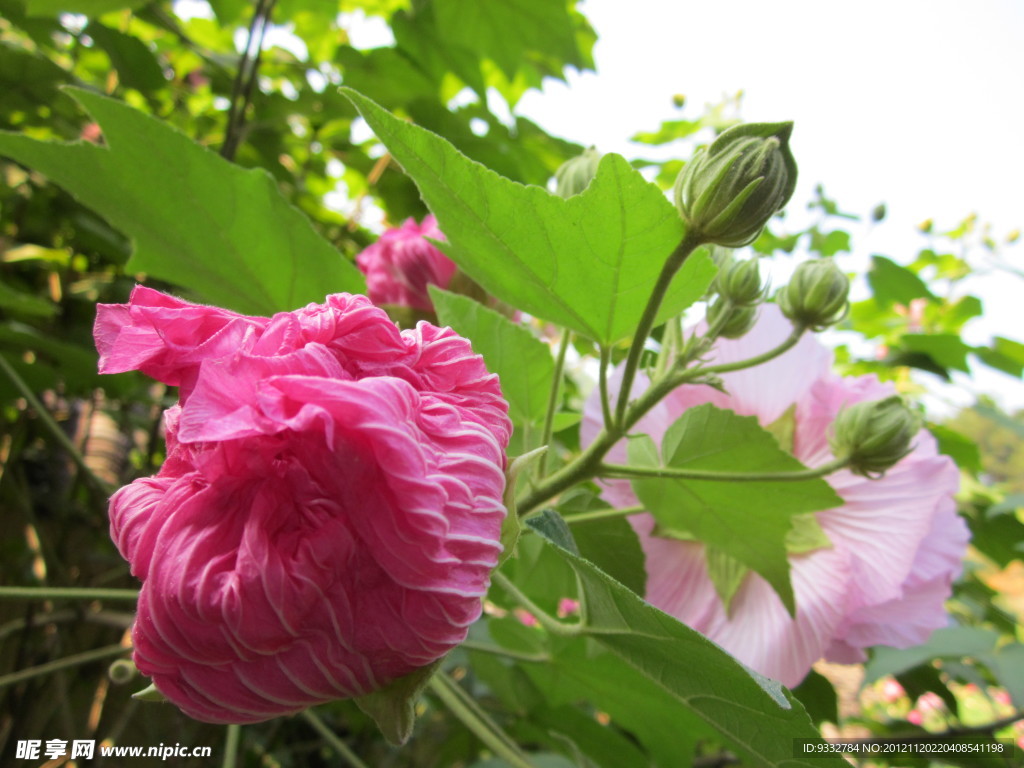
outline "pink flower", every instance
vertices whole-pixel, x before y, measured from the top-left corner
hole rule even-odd
[[[709,637],[753,669],[794,687],[820,657],[847,664],[864,660],[866,647],[881,645],[905,647],[923,643],[933,630],[949,623],[943,604],[959,571],[969,534],[952,501],[960,479],[952,460],[938,454],[933,437],[924,430],[916,437],[916,448],[881,479],[871,480],[843,470],[825,478],[845,502],[842,507],[815,513],[833,546],[789,558],[797,611],[792,619],[767,581],[749,572],[726,613],[708,575],[703,544],[653,536],[654,519],[646,514],[629,517],[646,554],[647,601]],[[831,373],[831,354],[808,334],[789,352],[760,366],[723,375],[727,394],[705,386],[683,386],[673,392],[633,429],[650,434],[659,445],[666,429],[688,408],[707,403],[757,417],[762,425],[772,424],[795,405],[794,456],[811,468],[832,460],[827,437],[830,424],[843,405],[886,397],[894,389],[871,376],[841,378]],[[775,347],[789,335],[791,326],[775,305],[765,305],[754,329],[741,339],[719,341],[707,359],[720,363],[743,360]],[[604,496],[618,507],[638,504],[628,483],[621,480],[606,483]],[[597,397],[591,397],[584,412],[583,441],[591,441],[601,425]],[[615,446],[610,460],[625,464],[625,447]],[[756,499],[751,499],[751,514],[756,514]]]
[[[437,659],[460,643],[477,617],[500,551],[504,456],[511,427],[497,381],[463,337],[425,323],[403,333],[364,297],[342,294],[272,318],[250,317],[190,303],[138,286],[127,305],[100,305],[94,331],[103,374],[136,369],[180,389],[180,402],[165,414],[168,458],[158,474],[120,489],[110,501],[111,535],[142,585],[134,628],[135,662],[165,696],[193,718],[210,722],[256,722],[333,699],[363,695]]]
[[[410,217],[400,227],[387,230],[376,243],[363,250],[357,257],[357,266],[366,275],[369,298],[376,304],[390,304],[404,306],[429,312],[434,309],[426,286],[435,285],[446,289],[456,271],[456,265],[427,239],[442,240],[443,236],[433,215],[427,215],[420,226]]]
[[[889,677],[884,680],[881,687],[882,698],[887,702],[892,703],[907,695],[901,684],[893,678]]]

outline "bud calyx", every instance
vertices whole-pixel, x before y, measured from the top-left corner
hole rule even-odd
[[[579,155],[563,163],[555,172],[556,182],[556,194],[564,198],[569,198],[584,191],[596,175],[598,167],[602,154],[592,147],[585,150]]]
[[[752,123],[735,126],[725,131],[705,150],[698,153],[684,168],[677,179],[675,187],[675,203],[682,217],[703,242],[738,247],[751,243],[759,234],[769,219],[785,206],[796,187],[797,167],[788,145],[793,125],[788,122],[771,124]]]
[[[883,400],[858,403],[840,411],[833,423],[832,434],[829,439],[831,450],[836,457],[848,459],[850,469],[856,474],[871,477],[879,477],[914,449],[911,442],[922,426],[919,417],[911,411],[899,396],[894,395]]]
[[[796,324],[806,328],[821,330],[842,320],[848,309],[849,280],[831,258],[821,258],[802,263],[797,268],[788,284],[779,291],[777,301],[784,315]]]

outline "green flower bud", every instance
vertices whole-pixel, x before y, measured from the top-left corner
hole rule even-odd
[[[596,175],[598,167],[602,154],[594,148],[589,148],[579,155],[563,163],[556,171],[556,194],[564,198],[569,198],[584,191]]]
[[[755,240],[769,219],[788,202],[796,185],[797,167],[788,145],[793,123],[741,124],[724,131],[705,151],[701,151],[684,167],[675,184],[675,203],[682,217],[703,242],[735,247],[746,245]]]
[[[829,438],[831,450],[836,457],[849,459],[851,472],[867,477],[879,477],[914,449],[911,442],[922,426],[918,416],[910,410],[899,396],[894,395],[883,400],[859,403],[841,410],[832,425],[832,433]]]
[[[709,327],[718,327],[722,322],[718,336],[729,339],[736,339],[741,337],[751,330],[756,321],[757,315],[757,305],[737,306],[719,296],[708,308],[707,319]],[[723,320],[722,316],[728,312],[728,317]]]
[[[757,258],[742,261],[731,259],[722,263],[719,268],[715,283],[716,290],[723,299],[727,299],[737,306],[749,307],[760,303],[764,297],[759,270],[759,263]]]
[[[137,675],[137,669],[135,665],[132,661],[125,659],[120,659],[113,662],[108,669],[108,676],[111,682],[119,685],[128,683]]]
[[[848,309],[849,280],[830,258],[822,258],[800,263],[788,284],[778,292],[777,301],[784,315],[796,324],[816,330],[821,330],[842,320]]]

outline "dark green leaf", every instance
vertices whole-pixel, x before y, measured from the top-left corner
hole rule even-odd
[[[376,723],[385,739],[390,743],[397,746],[404,744],[411,735],[416,718],[415,705],[425,687],[442,662],[442,658],[394,681],[382,688],[364,696],[354,699],[355,704]]]
[[[967,354],[973,350],[962,341],[959,336],[952,334],[903,334],[902,339],[902,345],[910,351],[925,354],[941,366],[966,372],[970,372],[967,360]]]
[[[20,135],[0,133],[0,152],[49,176],[136,241],[136,249],[127,268],[165,279],[194,293],[197,298],[245,313],[268,314],[298,307],[336,291],[363,292],[366,286],[358,270],[315,232],[307,219],[286,201],[267,172],[236,167],[161,122],[116,101],[90,92],[76,89],[71,91],[100,123],[109,149],[86,143],[62,144],[37,141]]]
[[[470,340],[474,351],[482,355],[489,371],[499,376],[503,396],[508,400],[511,418],[518,424],[528,424],[542,421],[545,417],[550,390],[554,376],[554,362],[549,348],[525,327],[467,297],[441,290],[431,285],[430,292],[440,324],[452,327],[456,332]]]
[[[628,521],[622,517],[578,523],[571,526],[573,535],[582,557],[592,562],[602,570],[639,595],[644,595],[646,587],[646,575],[643,552],[639,540]]]
[[[635,329],[664,261],[683,237],[683,225],[673,206],[656,186],[650,184],[619,155],[605,155],[593,182],[584,193],[565,200],[537,187],[517,184],[466,158],[440,137],[398,119],[356,92],[344,89],[373,129],[416,183],[449,240],[445,250],[466,273],[497,298],[532,314],[573,329],[601,343],[612,343],[628,336]],[[693,254],[670,285],[659,319],[676,315],[703,295],[713,278],[714,266],[704,251]]]
[[[664,532],[681,531],[729,555],[761,575],[771,584],[792,614],[793,602],[786,543],[796,515],[836,507],[843,502],[824,480],[729,482],[664,479],[632,480],[633,488],[641,502],[656,518]],[[754,417],[744,417],[708,404],[687,410],[666,432],[662,446],[664,465],[673,468],[755,473],[800,471],[804,465],[780,448],[772,434],[760,427]],[[751,514],[750,498],[758,499],[758,514]],[[639,463],[640,459],[632,449],[629,461]]]
[[[811,670],[799,686],[793,689],[792,693],[804,706],[813,722],[817,724],[824,722],[839,723],[838,706],[838,699],[836,691],[831,682],[816,671]]]
[[[157,90],[168,84],[163,69],[153,52],[138,38],[110,28],[94,21],[87,26],[86,32],[108,55],[122,85],[145,93]]]

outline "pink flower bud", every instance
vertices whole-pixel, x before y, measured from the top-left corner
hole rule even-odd
[[[434,309],[426,286],[435,285],[446,289],[456,271],[456,265],[427,239],[440,240],[444,239],[433,215],[427,215],[419,225],[410,217],[400,227],[387,230],[378,241],[361,252],[357,257],[357,266],[366,275],[369,298],[377,305],[392,304],[430,312]]]
[[[139,370],[180,389],[180,402],[166,413],[167,459],[157,475],[135,481],[114,494],[110,504],[111,536],[142,584],[133,634],[136,665],[165,696],[193,718],[209,722],[257,722],[333,699],[362,696],[439,658],[461,642],[477,617],[499,554],[505,450],[511,427],[498,382],[463,337],[425,323],[403,333],[364,297],[343,294],[270,318],[248,317],[136,287],[127,305],[100,305],[95,328],[101,373]]]

